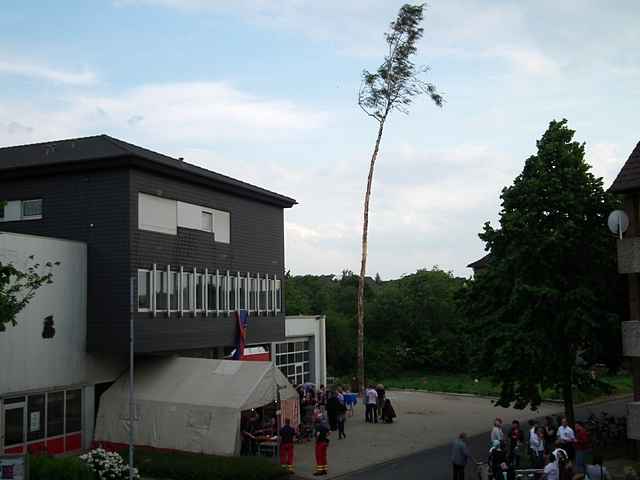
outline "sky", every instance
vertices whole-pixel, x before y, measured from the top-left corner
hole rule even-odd
[[[4,0],[0,20],[0,147],[105,133],[295,198],[299,204],[285,212],[286,268],[294,274],[325,274],[359,270],[362,210],[367,171],[378,125],[356,105],[362,69],[376,69],[385,54],[384,33],[403,2],[388,0],[353,1],[257,0],[91,0],[55,2]],[[515,179],[551,120],[567,118],[579,141],[586,143],[587,160],[608,187],[640,138],[640,1],[561,0],[510,1],[492,0],[431,0],[427,7],[415,63],[431,66],[427,77],[447,99],[441,110],[424,98],[416,99],[408,115],[398,113],[389,118],[376,168],[370,216],[368,273],[390,279],[435,265],[464,277],[472,274],[466,265],[484,255],[484,246],[477,236],[486,220],[497,225],[501,190]]]

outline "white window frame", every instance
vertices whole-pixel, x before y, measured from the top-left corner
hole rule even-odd
[[[20,216],[22,220],[28,220],[43,219],[43,198],[35,198],[33,199],[22,200],[20,206]],[[30,202],[40,202],[40,213],[33,215],[24,215],[24,209],[25,203]]]
[[[171,312],[180,312],[181,283],[181,275],[180,271],[175,271],[171,270],[171,266],[169,265],[167,266],[168,278],[168,297],[167,304],[168,308],[167,312],[169,317]],[[177,301],[177,305],[172,310],[171,299],[171,294],[173,290],[174,277],[177,277],[178,289]]]
[[[230,275],[228,269],[226,272],[226,283],[224,291],[226,299],[226,314],[229,315],[231,311],[230,298]]]
[[[203,283],[203,297],[204,315],[206,318],[209,314],[208,301],[208,283],[209,279],[208,268],[205,268],[204,272]]]
[[[184,316],[184,312],[183,291],[183,280],[184,274],[183,276],[184,271],[183,266],[180,266],[179,275],[179,296],[178,294],[179,311],[181,316]]]
[[[153,279],[149,278],[148,286],[149,292],[148,291],[149,297],[149,308],[140,308],[140,272],[144,273],[149,274],[149,277],[152,277],[150,270],[146,269],[138,269],[137,284],[137,299],[136,304],[138,312],[148,312],[152,311],[153,302],[152,297],[155,296],[151,294],[152,280]]]
[[[216,316],[220,316],[220,276],[219,271],[220,270],[216,269]]]
[[[261,312],[260,298],[261,288],[260,277],[260,273],[256,274],[256,305],[255,303],[256,309],[256,314],[259,316]]]
[[[203,273],[198,273],[194,267],[194,311],[197,315],[198,313],[202,314],[205,313],[207,307],[205,301],[206,300],[205,293],[206,289],[206,285],[205,278]],[[197,299],[198,281],[198,277],[202,277],[202,283],[200,287],[201,292],[202,304],[202,308],[198,308]]]
[[[275,312],[278,313],[282,311],[282,280],[277,278],[277,276],[274,276],[275,284]]]

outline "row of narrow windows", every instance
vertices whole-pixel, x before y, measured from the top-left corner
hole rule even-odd
[[[169,265],[161,267],[154,265],[152,269],[138,269],[137,310],[143,312],[177,312],[182,313],[226,315],[237,310],[245,310],[259,314],[274,314],[282,311],[282,281],[275,276],[227,271],[207,271],[188,270],[181,267],[176,269]]]

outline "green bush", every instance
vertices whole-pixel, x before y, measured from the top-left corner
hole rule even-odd
[[[135,465],[143,477],[151,477],[160,479],[183,480],[268,480],[284,478],[289,474],[278,465],[263,457],[227,457],[179,452],[161,452],[136,449],[135,456]]]
[[[53,457],[42,455],[30,456],[29,460],[30,476],[30,480],[94,480],[97,478],[94,474],[79,458],[74,456],[60,457]]]

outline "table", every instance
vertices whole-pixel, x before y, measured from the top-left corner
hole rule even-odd
[[[278,457],[278,449],[279,445],[277,440],[273,441],[274,440],[271,440],[258,443],[257,452],[258,456],[263,456]]]
[[[351,408],[357,404],[357,400],[358,398],[356,393],[343,393],[345,404],[348,408]]]

